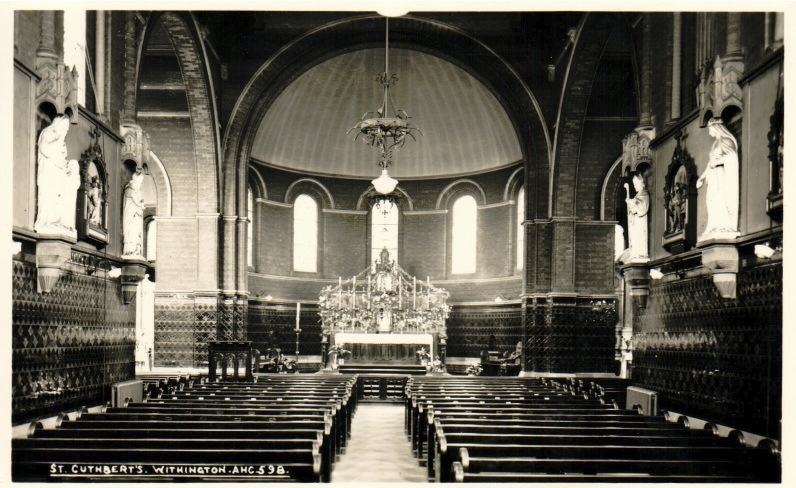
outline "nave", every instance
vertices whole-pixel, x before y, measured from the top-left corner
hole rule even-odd
[[[163,378],[151,374],[142,385],[143,401],[124,400],[121,406],[60,416],[52,427],[33,422],[24,438],[13,438],[12,468],[15,481],[176,481],[339,482],[362,481],[411,482],[778,482],[781,470],[780,454],[765,441],[754,448],[737,436],[721,437],[716,430],[688,428],[688,424],[617,407],[624,384],[616,379],[563,381],[559,379],[432,376],[407,377],[403,408],[397,403],[363,403],[357,375],[331,374],[295,375],[258,375],[253,383],[208,382],[201,378]]]
[[[732,481],[779,480],[781,468],[763,459],[782,448],[783,407],[784,295],[784,14],[759,1],[744,11],[417,11],[389,18],[372,11],[144,10],[22,9],[13,11],[13,132],[8,134],[11,247],[9,371],[14,480],[121,480],[331,481],[368,477],[432,480]],[[226,372],[230,353],[245,356],[246,382],[214,381],[217,365]],[[644,389],[641,414],[623,394]],[[388,421],[405,400],[406,423]]]

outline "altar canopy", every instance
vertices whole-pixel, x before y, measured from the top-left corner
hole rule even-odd
[[[441,340],[447,339],[446,322],[450,309],[447,303],[449,292],[432,285],[429,278],[424,281],[410,275],[397,265],[386,248],[381,251],[380,256],[370,267],[348,280],[339,279],[338,286],[326,286],[319,295],[319,304],[323,333],[333,335],[339,332],[364,333],[392,333],[435,334]]]

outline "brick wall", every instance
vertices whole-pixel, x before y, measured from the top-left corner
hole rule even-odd
[[[486,207],[478,209],[477,256],[477,271],[479,276],[505,276],[512,275],[516,266],[516,215],[516,206],[508,204]]]
[[[84,254],[73,252],[70,264],[49,295],[37,293],[34,247],[26,245],[20,258],[15,258],[12,263],[12,370],[11,374],[12,404],[12,423],[16,424],[76,408],[81,405],[95,405],[110,401],[110,390],[113,383],[134,377],[135,306],[123,304],[119,280],[105,279],[102,271],[89,276]]]
[[[257,262],[256,268],[258,272],[271,275],[279,275],[288,276],[292,275],[293,211],[292,207],[270,204],[266,202],[258,202],[257,208],[260,212],[255,212],[255,218],[259,219],[259,226],[260,232],[257,239],[258,247],[255,251],[254,255]]]
[[[439,279],[445,276],[446,264],[446,230],[448,219],[447,213],[410,213],[404,215],[403,261],[400,265],[411,275],[421,277],[430,276],[432,280]]]
[[[634,309],[634,346],[632,372],[633,383],[660,392],[658,406],[778,439],[780,432],[782,381],[782,266],[780,262],[743,269],[738,276],[737,299],[721,299],[709,275],[653,285],[646,310]]]
[[[327,277],[342,276],[350,277],[356,275],[368,266],[368,251],[365,244],[368,240],[366,233],[366,222],[367,216],[363,213],[343,213],[331,211],[332,212],[323,212],[323,219],[324,245],[322,250],[323,262],[323,275]]]
[[[594,224],[576,224],[575,255],[575,287],[578,293],[611,294],[614,290],[614,262],[612,258],[614,249],[614,224],[592,223]]]

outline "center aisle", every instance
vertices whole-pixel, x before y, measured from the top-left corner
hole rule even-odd
[[[375,404],[359,403],[351,427],[351,437],[348,442],[346,452],[334,466],[331,478],[331,482],[359,482],[363,481],[382,482],[427,482],[427,471],[425,467],[419,467],[417,459],[413,457],[411,446],[404,432],[404,406],[400,404]]]

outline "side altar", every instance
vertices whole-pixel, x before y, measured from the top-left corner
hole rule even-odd
[[[321,291],[319,298],[319,306],[322,325],[324,366],[334,368],[340,360],[356,363],[414,364],[425,360],[432,368],[436,361],[436,369],[444,369],[445,348],[447,339],[446,322],[450,309],[447,303],[449,295],[444,289],[433,286],[429,278],[424,281],[409,275],[391,258],[387,249],[382,249],[379,258],[369,267],[347,281],[340,278],[337,286],[328,286]]]

